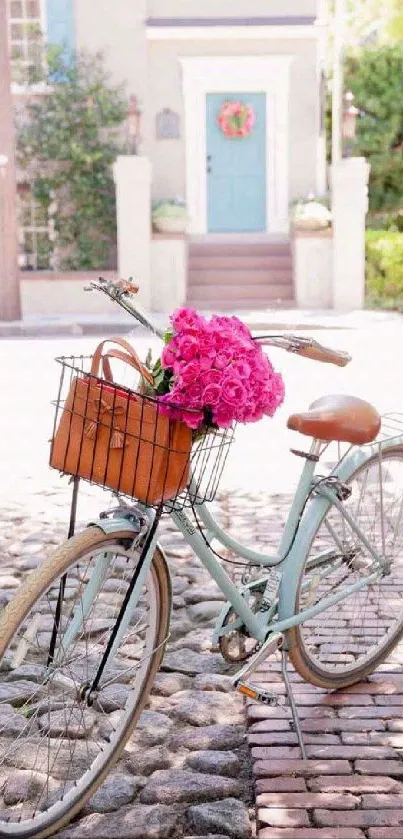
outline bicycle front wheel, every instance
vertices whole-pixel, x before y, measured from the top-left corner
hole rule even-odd
[[[332,689],[342,688],[355,683],[371,673],[387,656],[403,635],[403,447],[395,447],[384,451],[381,460],[376,454],[367,461],[346,481],[352,492],[343,504],[370,544],[385,561],[383,569],[377,573],[377,562],[335,506],[331,506],[315,533],[300,576],[295,607],[295,613],[314,605],[325,598],[340,594],[350,586],[375,574],[375,580],[288,632],[289,654],[293,665],[305,680],[317,686]]]
[[[0,839],[40,839],[60,828],[79,810],[104,779],[134,728],[151,689],[154,677],[159,667],[168,633],[171,595],[168,571],[163,557],[157,547],[147,578],[128,622],[108,660],[95,696],[88,698],[88,685],[92,684],[139,559],[139,553],[131,549],[133,533],[122,531],[108,537],[94,526],[71,539],[27,579],[7,608],[0,622]]]

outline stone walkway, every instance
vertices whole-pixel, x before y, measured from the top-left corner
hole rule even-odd
[[[251,839],[254,827],[254,806],[250,758],[247,746],[244,704],[242,698],[234,692],[228,675],[230,668],[218,653],[210,651],[213,625],[222,605],[222,595],[169,522],[164,521],[160,540],[167,554],[173,582],[173,610],[168,647],[150,699],[135,731],[118,764],[78,817],[65,829],[57,834],[62,839],[158,839],[186,837],[229,836],[239,839]],[[8,602],[23,575],[35,567],[65,538],[66,526],[61,519],[65,516],[68,497],[65,486],[55,484],[36,507],[35,519],[25,518],[23,505],[12,502],[4,508],[0,529],[1,566],[0,571],[0,607]],[[2,775],[0,767],[0,808],[16,804],[24,793],[24,772]],[[0,701],[7,704],[7,727],[0,711],[0,729],[3,738],[8,727],[11,736],[13,718],[17,722],[18,713],[13,711],[12,683],[3,683]],[[111,685],[108,689],[113,709],[123,708],[126,700],[124,685]],[[104,509],[107,496],[99,493],[97,510]],[[87,521],[94,513],[86,503]]]
[[[174,605],[169,646],[149,703],[118,765],[76,820],[57,836],[63,839],[178,839],[194,837],[249,839],[256,832],[259,839],[403,839],[403,690],[402,651],[397,650],[367,682],[333,696],[303,683],[292,673],[310,760],[301,762],[287,704],[269,708],[249,702],[247,709],[248,735],[242,699],[230,689],[229,668],[218,653],[210,651],[212,627],[222,604],[220,593],[167,521],[161,538],[173,576]],[[65,538],[66,488],[55,482],[28,518],[22,503],[11,502],[3,507],[0,525],[0,607],[6,603],[21,576],[37,565],[48,551]],[[218,515],[234,535],[265,551],[276,548],[287,499],[236,495],[223,498]],[[269,688],[283,695],[279,661],[274,660],[262,666],[261,678]],[[0,795],[18,797],[18,776],[6,787],[0,771]],[[94,509],[104,508],[106,496],[98,496]],[[85,520],[94,515],[87,500]]]

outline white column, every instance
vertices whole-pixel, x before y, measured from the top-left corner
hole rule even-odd
[[[151,164],[147,157],[129,155],[118,157],[114,165],[114,177],[116,189],[118,246],[118,269],[121,279],[128,279],[131,275],[140,287],[138,298],[139,304],[147,309],[151,308]]]
[[[345,0],[335,0],[334,8],[333,27],[333,68],[332,91],[332,165],[338,164],[341,159],[342,153],[342,116],[343,94],[343,58],[344,36],[345,17],[346,5]]]
[[[365,158],[351,157],[339,161],[331,170],[332,194],[333,235],[333,308],[344,310],[359,309],[363,307],[365,294],[365,219],[368,207],[368,182],[370,167]]]
[[[187,240],[185,236],[171,237],[166,237],[157,234],[151,241],[151,273],[152,277],[151,290],[151,310],[159,312],[170,312],[184,305],[186,300],[187,284]]]
[[[333,243],[332,230],[327,231],[295,231],[293,239],[293,268],[295,297],[298,308],[332,309],[332,273]]]

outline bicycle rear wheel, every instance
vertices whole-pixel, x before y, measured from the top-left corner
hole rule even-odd
[[[369,542],[386,561],[385,571],[379,573],[376,580],[288,632],[289,655],[293,665],[305,680],[321,687],[336,689],[353,684],[371,673],[387,656],[403,635],[403,447],[394,447],[383,452],[381,460],[376,454],[359,468],[347,482],[353,492],[344,505]],[[301,611],[371,575],[376,571],[376,564],[372,556],[336,508],[332,506],[317,529],[310,546],[298,584],[295,612]],[[328,558],[315,566],[314,558],[329,550]]]
[[[171,595],[168,570],[160,551],[156,549],[149,573],[130,621],[103,673],[93,704],[86,700],[86,687],[93,680],[139,559],[139,553],[131,550],[133,533],[124,531],[108,536],[94,526],[66,543],[23,584],[3,615],[0,626],[0,839],[40,839],[60,828],[77,812],[105,778],[135,726],[149,693],[163,654],[164,644],[168,634]],[[49,654],[61,581],[64,588],[52,663]],[[98,582],[89,599],[89,581]],[[73,625],[76,631],[67,635]]]

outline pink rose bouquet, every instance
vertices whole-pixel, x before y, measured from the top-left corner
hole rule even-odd
[[[259,421],[265,414],[272,417],[284,398],[284,385],[281,375],[274,370],[271,363],[247,328],[238,318],[214,315],[208,320],[192,309],[182,307],[171,316],[172,329],[166,334],[166,343],[161,358],[154,367],[154,380],[162,411],[173,419],[179,419],[195,430],[208,426],[227,428],[235,422],[247,423]]]

